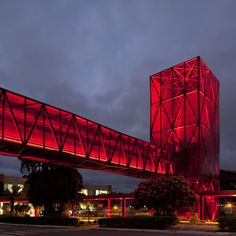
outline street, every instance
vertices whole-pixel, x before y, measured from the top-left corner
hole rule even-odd
[[[58,236],[77,236],[75,235],[84,236],[138,236],[142,236],[147,235],[154,236],[170,236],[174,235],[177,236],[181,236],[183,235],[180,231],[180,233],[174,233],[176,232],[171,233],[163,232],[164,233],[154,232],[139,232],[127,231],[123,230],[121,231],[103,230],[93,226],[83,227],[68,227],[46,226],[31,226],[19,225],[5,224],[1,223],[0,226],[0,236],[14,236],[33,235],[38,236],[36,235],[45,236],[49,236],[53,235]],[[192,236],[191,231],[188,235],[185,231],[184,236]],[[207,233],[203,235],[214,235],[211,233]]]

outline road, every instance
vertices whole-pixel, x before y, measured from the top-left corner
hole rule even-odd
[[[0,236],[21,236],[25,235],[40,236],[75,236],[173,236],[171,235],[177,236],[181,236],[184,234],[178,233],[168,233],[148,232],[142,232],[122,231],[118,231],[104,230],[98,229],[94,226],[90,227],[61,227],[39,226],[24,226],[20,225],[2,224],[1,222],[0,227]],[[188,236],[192,236],[192,234],[186,234],[186,233],[183,235]],[[213,234],[208,234],[211,235]]]

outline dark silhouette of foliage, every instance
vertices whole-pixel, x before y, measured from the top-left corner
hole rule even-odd
[[[15,212],[17,216],[26,216],[30,209],[30,206],[27,204],[18,204],[14,206]]]
[[[182,207],[192,206],[195,200],[195,196],[188,181],[184,177],[178,176],[173,176],[171,177],[160,177],[160,178],[143,182],[140,183],[134,193],[135,197],[134,202],[134,208],[138,209],[146,207],[155,211],[157,215],[165,215],[172,214],[176,211]]]
[[[4,193],[4,184],[1,180],[0,182],[0,195],[1,197]]]
[[[11,190],[7,189],[4,191],[4,195],[9,199],[10,203],[10,212],[12,216],[15,212],[15,210],[14,206],[15,202],[18,198],[23,197],[24,194],[21,187],[16,185],[13,185]]]
[[[177,224],[177,217],[173,216],[156,216],[152,217],[148,216],[129,216],[125,218],[124,217],[120,217],[104,218],[98,219],[98,223],[101,227],[118,228],[126,228],[147,229],[165,229]]]
[[[29,171],[28,175],[24,176],[27,178],[26,183],[27,194],[29,198],[31,203],[35,206],[44,206],[44,210],[43,214],[46,216],[63,216],[65,211],[65,205],[70,202],[77,202],[82,200],[82,196],[79,192],[83,186],[82,184],[83,182],[82,177],[79,172],[75,169],[69,168],[43,163],[32,163],[32,161],[23,161],[21,167],[21,171]]]
[[[236,171],[222,170],[220,170],[220,189],[223,190],[235,190],[236,188]]]

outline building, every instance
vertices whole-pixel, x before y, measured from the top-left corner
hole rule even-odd
[[[100,195],[111,194],[112,192],[112,186],[110,185],[100,185],[84,184],[84,186],[80,193],[84,194],[86,196],[96,196]],[[11,191],[13,186],[17,186],[21,188],[20,189],[19,191],[23,191],[26,179],[22,177],[12,176],[8,176],[1,174],[0,175],[0,182],[2,182],[4,186],[4,191],[8,190]]]
[[[81,190],[81,194],[82,193],[86,196],[91,196],[106,195],[111,193],[112,192],[112,188],[111,185],[95,185],[85,184],[83,189]]]
[[[0,87],[0,108],[2,112],[0,119],[1,128],[0,130],[1,150],[0,154],[19,157],[42,162],[50,162],[67,167],[82,168],[103,171],[145,179],[156,178],[162,175],[170,175],[183,176],[188,179],[198,197],[198,205],[195,209],[200,220],[213,220],[217,218],[218,210],[218,200],[213,193],[220,190],[219,179],[219,147],[220,137],[219,114],[219,82],[215,75],[200,57],[195,57],[150,76],[150,142],[142,140],[114,130],[78,115],[24,96]],[[205,193],[212,193],[212,195],[205,196]]]
[[[22,191],[24,189],[25,179],[20,177],[12,176],[8,176],[1,174],[0,175],[0,182],[3,183],[4,189],[5,192],[7,190],[12,191],[12,187],[15,186],[16,186],[20,187],[20,191]]]
[[[21,177],[12,176],[8,176],[1,174],[0,175],[0,182],[3,183],[5,193],[8,189],[8,191],[12,192],[13,186],[18,186],[19,188],[18,192],[20,192],[24,191],[26,179]],[[108,195],[112,193],[112,186],[110,185],[95,185],[85,184],[83,190],[82,188],[81,193],[85,195],[87,197],[93,197],[101,195]],[[10,202],[10,200],[5,196],[1,196],[0,199],[0,215],[5,213],[4,212],[7,206],[9,206]],[[15,206],[17,204],[22,204],[27,203],[28,205],[28,200],[27,196],[23,195],[22,196],[18,198],[15,202]],[[34,215],[35,213],[32,205],[30,205],[31,209],[30,210],[30,215]],[[84,204],[82,204],[81,208],[84,208]]]
[[[28,203],[28,199],[25,196],[24,191],[25,179],[20,177],[12,176],[8,176],[1,174],[0,175],[0,183],[2,183],[4,193],[12,193],[13,191],[13,186],[17,186],[16,192],[20,195],[14,197],[16,198],[14,205],[20,204],[18,205],[20,205]],[[7,214],[8,211],[10,211],[10,196],[9,198],[6,194],[2,194],[4,195],[0,196],[0,215],[5,214]],[[28,214],[32,216],[34,216],[34,209],[32,205],[30,204],[28,205],[30,206]]]

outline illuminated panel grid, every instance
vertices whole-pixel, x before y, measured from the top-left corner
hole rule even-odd
[[[166,174],[166,166],[170,166],[166,159],[166,153],[159,148],[145,141],[126,135],[103,126],[74,114],[3,89],[0,89],[0,137],[1,145],[0,150],[2,154],[14,155],[37,160],[37,156],[44,157],[48,162],[52,157],[55,163],[59,162],[66,157],[65,163],[74,163],[74,167],[101,169],[105,171],[112,171],[133,176],[140,177],[147,175]]]
[[[212,176],[218,176],[219,172],[219,82],[217,79],[200,57],[197,57],[187,61],[151,76],[150,80],[151,98],[151,142],[157,146],[167,150],[170,159],[169,163],[173,163],[174,169],[174,174],[183,175],[188,178],[197,178],[196,182],[199,186],[199,176],[203,180],[200,187],[202,191],[217,189],[219,183],[211,181]]]

